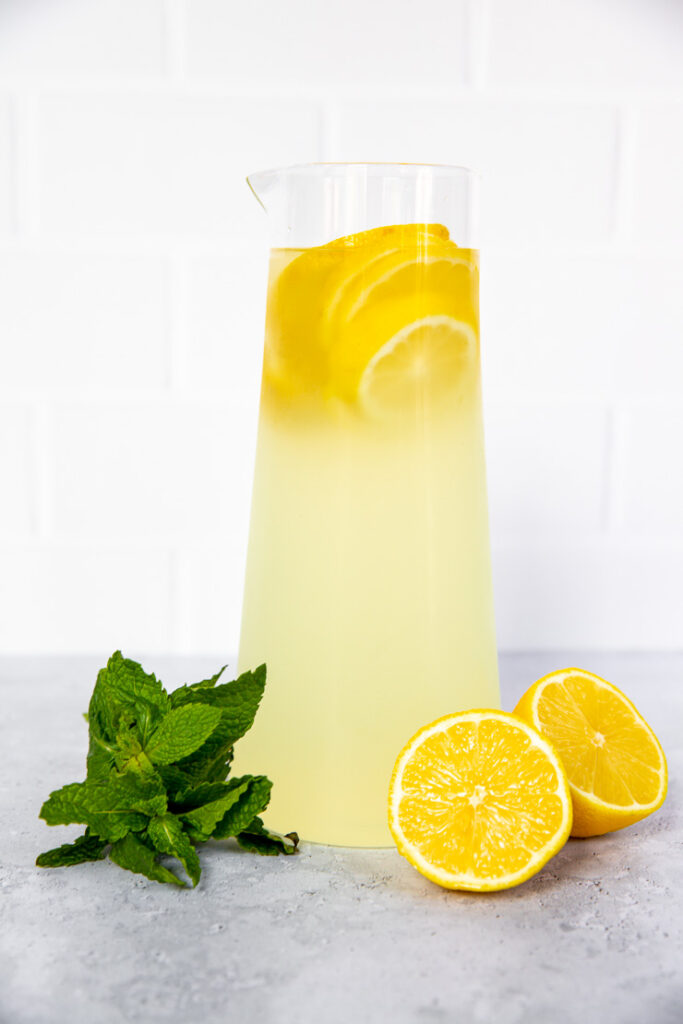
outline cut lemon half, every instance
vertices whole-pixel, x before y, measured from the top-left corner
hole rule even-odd
[[[667,766],[662,748],[654,733],[633,704],[617,687],[594,674],[577,668],[555,671],[533,684],[520,700],[515,711],[555,744],[566,770],[572,795],[574,815],[573,835],[579,837],[601,835],[635,823],[659,808],[665,799],[667,787]]]
[[[448,715],[421,729],[401,751],[392,773],[389,795],[389,826],[401,854],[427,878],[449,889],[488,891],[510,888],[533,876],[564,844],[571,830],[572,808],[568,784],[560,758],[550,742],[518,716],[495,710],[475,710]]]
[[[362,375],[358,389],[358,397],[365,412],[382,419],[394,416],[402,416],[411,410],[436,409],[443,400],[453,401],[465,388],[469,370],[476,366],[477,336],[472,327],[449,316],[439,315],[424,317],[404,327],[374,354]]]

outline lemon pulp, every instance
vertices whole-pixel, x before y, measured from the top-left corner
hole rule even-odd
[[[489,891],[511,887],[534,875],[561,847],[569,836],[572,820],[571,798],[565,772],[555,749],[532,727],[515,715],[494,710],[475,710],[446,716],[421,729],[407,744],[397,759],[389,790],[389,823],[400,852],[425,876],[447,888]]]
[[[652,730],[632,703],[615,685],[585,670],[570,668],[554,672],[534,683],[522,697],[516,710],[554,743],[565,765],[571,789],[574,808],[573,835],[581,837],[599,835],[631,825],[658,809],[664,801],[667,788],[667,766],[663,750]]]

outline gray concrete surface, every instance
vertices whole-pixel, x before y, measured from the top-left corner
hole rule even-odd
[[[577,663],[614,680],[631,695],[663,740],[672,776],[668,800],[661,812],[623,832],[598,839],[570,841],[540,874],[516,890],[486,895],[447,893],[422,878],[393,850],[352,850],[305,845],[295,858],[258,858],[224,844],[206,845],[201,854],[204,872],[199,889],[183,892],[140,879],[106,862],[47,872],[33,867],[35,855],[79,830],[48,829],[36,816],[42,800],[55,786],[81,777],[85,748],[84,710],[100,658],[0,659],[0,1020],[5,1024],[146,1024],[152,1022],[276,1024],[358,1022],[494,1024],[675,1024],[683,1020],[683,826],[680,806],[683,769],[683,656],[543,653],[502,657],[503,705],[509,709],[531,681],[554,668]],[[214,666],[215,659],[143,659],[171,687]]]

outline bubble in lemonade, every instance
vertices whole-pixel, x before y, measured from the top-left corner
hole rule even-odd
[[[257,727],[241,743],[239,771],[257,765],[277,781],[265,821],[276,830],[297,829],[305,840],[353,845],[388,845],[391,841],[386,821],[386,791],[396,752],[421,723],[464,708],[499,705],[490,570],[478,344],[478,252],[458,247],[441,225],[401,225],[375,229],[305,250],[273,250],[271,258],[261,408],[240,652],[241,669],[268,662],[268,684]]]

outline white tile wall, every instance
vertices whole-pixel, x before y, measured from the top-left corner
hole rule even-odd
[[[161,258],[132,255],[69,252],[53,248],[49,250],[0,250],[0,337],[4,339],[0,393],[31,390],[70,391],[77,395],[96,390],[139,389],[161,389],[168,383],[167,324],[167,273]]]
[[[303,160],[336,159],[443,161],[475,165],[484,171],[482,313],[491,511],[499,641],[502,648],[680,647],[683,636],[683,492],[681,484],[683,353],[683,7],[670,0],[436,0],[333,4],[272,0],[251,4],[204,0],[6,0],[0,6],[0,651],[202,651],[228,656],[237,647],[259,385],[266,262],[266,222],[242,180],[250,169]]]
[[[0,403],[0,479],[2,483],[0,506],[0,536],[30,536],[36,526],[34,493],[35,483],[31,470],[35,437],[35,424],[31,409],[15,403],[9,404]]]
[[[240,400],[253,410],[258,404],[262,355],[262,340],[265,316],[265,296],[268,267],[267,246],[260,238],[257,244],[245,242],[220,255],[202,255],[189,259],[185,267],[186,287],[182,324],[184,363],[181,376],[188,386],[195,389],[210,389]]]
[[[670,103],[655,105],[643,105],[637,115],[637,165],[636,170],[637,196],[634,213],[637,236],[645,241],[679,241],[683,235],[683,137],[683,103]],[[683,66],[682,57],[679,66]]]
[[[178,554],[175,571],[177,616],[176,649],[181,652],[214,651],[218,653],[238,651],[242,590],[232,582],[244,578],[248,532],[248,507],[240,503],[240,518],[229,523],[233,543],[226,545],[222,537],[212,546],[204,544],[184,547]]]
[[[573,254],[538,248],[516,249],[512,246],[486,249],[482,253],[481,291],[483,354],[488,396],[498,399],[509,397],[532,398],[539,395],[605,397],[612,385],[615,362],[616,330],[615,316],[628,304],[626,292],[621,290],[619,270],[631,268],[630,258],[615,267],[613,258],[598,257],[585,253]]]
[[[643,403],[630,411],[627,418],[625,435],[628,458],[626,465],[624,485],[624,517],[626,524],[643,536],[680,535],[683,522],[683,455],[681,447],[683,436],[683,407],[662,407],[657,403]]]
[[[84,0],[70,0],[56,3],[52,0],[2,0],[0,43],[0,78],[16,78],[29,82],[59,76],[159,75],[163,68],[164,0]]]
[[[258,212],[245,191],[244,176],[247,171],[284,162],[297,162],[318,157],[318,116],[312,104],[274,99],[226,99],[202,96],[138,94],[131,89],[114,91],[62,91],[44,96],[39,113],[40,225],[48,232],[72,232],[91,236],[148,233],[165,235],[188,234],[229,237],[249,232]]]
[[[171,624],[173,620],[170,557],[167,551],[150,547],[64,545],[52,540],[48,543],[0,548],[0,650],[12,652],[41,651],[64,653],[75,651],[105,655],[116,649],[164,651],[174,646]]]
[[[486,436],[491,526],[496,536],[507,533],[536,536],[551,533],[563,544],[562,535],[592,535],[601,529],[604,511],[604,483],[607,472],[607,416],[604,407],[579,402],[574,399],[541,404],[536,402],[489,404],[486,419]]]
[[[143,401],[73,402],[56,408],[51,418],[50,438],[55,532],[58,536],[101,540],[127,538],[178,541],[194,536],[219,538],[230,530],[233,517],[231,502],[235,490],[241,495],[248,491],[254,450],[256,411],[254,405],[238,405],[236,400],[156,401],[151,396]]]
[[[491,79],[495,82],[541,88],[559,85],[634,91],[640,88],[683,88],[683,62],[681,58],[681,40],[683,36],[683,8],[674,0],[513,0],[489,0],[491,30],[489,64]]]
[[[0,94],[0,238],[11,230],[12,226],[13,177],[12,164],[13,151],[11,110],[10,99]]]
[[[487,391],[491,396],[547,394],[636,399],[642,395],[675,397],[681,392],[683,368],[681,353],[683,325],[683,252],[662,255],[655,247],[641,246],[637,251],[594,254],[589,250],[571,254],[543,249],[517,251],[511,247],[490,248],[482,254],[481,294]]]
[[[268,87],[276,96],[282,87],[354,89],[448,87],[465,81],[468,73],[468,13],[466,0],[422,0],[418,10],[411,0],[346,0],[345,4],[290,0],[286,2],[231,3],[220,0],[191,0],[186,7],[188,73],[191,77],[220,79],[239,89]]]
[[[486,202],[481,216],[485,244],[513,243],[522,246],[542,242],[599,242],[608,239],[614,223],[613,188],[615,171],[617,118],[615,107],[606,103],[550,103],[542,99],[514,101],[473,97],[453,102],[427,100],[344,103],[339,114],[338,141],[329,152],[332,159],[450,163],[474,167],[483,172]]]
[[[495,545],[493,553],[498,642],[500,648],[537,649],[680,649],[681,619],[680,580],[683,572],[683,544],[661,543],[651,537],[643,541],[620,541],[609,538],[533,542],[514,539]]]

